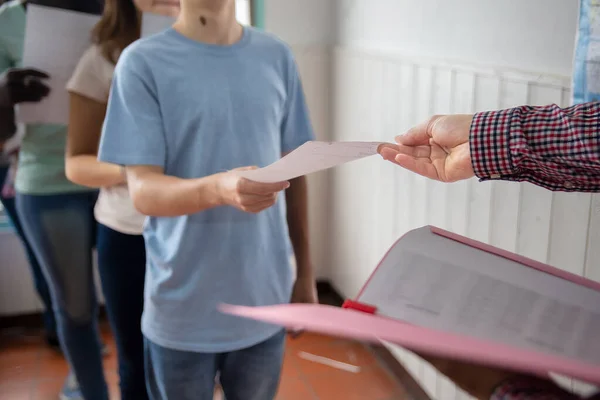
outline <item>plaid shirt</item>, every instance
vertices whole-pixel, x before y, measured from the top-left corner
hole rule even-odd
[[[475,114],[471,127],[470,142],[472,163],[475,174],[481,181],[494,180],[527,181],[554,191],[600,192],[600,103],[586,103],[563,109],[555,105],[543,106],[524,106],[498,111],[491,111]]]
[[[555,105],[543,106],[523,106],[504,110],[484,112],[475,114],[470,133],[470,143],[472,163],[475,174],[481,181],[492,180],[526,181],[554,191],[600,192],[600,103],[586,103],[563,109]],[[541,381],[534,378],[520,377],[501,383],[492,395],[491,400],[574,400],[582,398],[564,391],[548,381]],[[600,399],[600,394],[590,399]]]

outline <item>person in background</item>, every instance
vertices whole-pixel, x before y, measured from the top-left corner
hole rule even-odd
[[[181,11],[175,25],[163,32],[137,41],[123,51],[116,66],[100,143],[99,160],[125,166],[129,190],[136,209],[148,216],[144,231],[147,254],[147,270],[142,328],[145,338],[147,386],[150,399],[211,400],[217,374],[227,400],[267,400],[276,397],[285,346],[285,331],[278,327],[222,314],[217,308],[220,303],[259,305],[317,301],[315,282],[309,256],[307,220],[307,191],[305,177],[286,182],[258,183],[239,177],[240,166],[268,165],[314,137],[297,68],[290,49],[277,38],[249,27],[242,27],[235,19],[235,0],[181,0]],[[293,264],[294,254],[298,270],[294,281]]]
[[[143,339],[140,326],[143,307],[143,296],[146,261],[144,242],[142,234],[145,217],[135,209],[129,195],[123,167],[98,161],[97,154],[114,68],[121,52],[140,36],[141,12],[152,12],[175,16],[179,13],[178,1],[154,7],[154,2],[125,0],[106,0],[103,13],[92,34],[93,45],[83,55],[67,86],[70,96],[70,117],[68,129],[66,168],[67,177],[74,183],[93,188],[100,188],[99,196],[94,209],[95,218],[98,223],[97,241],[98,266],[108,316],[114,335],[118,354],[121,400],[147,399],[144,374]],[[119,131],[119,134],[127,135],[127,131]]]
[[[108,400],[107,388],[102,369],[101,350],[97,324],[97,308],[93,271],[92,252],[95,242],[95,223],[93,210],[98,191],[70,183],[65,174],[65,157],[66,125],[28,124],[21,144],[15,181],[17,213],[26,237],[32,248],[49,285],[61,347],[74,373],[69,375],[61,394],[61,399],[74,399],[83,397],[87,400]],[[47,0],[25,1],[13,0],[0,7],[0,65],[7,67],[20,67],[23,51],[27,4],[37,4],[89,13],[99,13],[103,7],[97,0]]]
[[[529,182],[553,191],[584,192],[600,192],[600,103],[587,103],[560,109],[557,105],[539,106],[523,106],[497,111],[482,112],[472,115],[449,115],[435,116],[396,138],[396,144],[380,145],[379,152],[384,159],[431,179],[446,182],[452,182],[477,177],[482,181],[497,180]],[[512,372],[425,356],[441,373],[446,375],[464,390],[479,399],[508,400],[567,400],[581,398],[560,388],[551,381],[522,375]],[[600,393],[593,398],[600,399]]]
[[[42,312],[46,342],[52,349],[60,350],[55,319],[53,312],[52,302],[48,285],[30,243],[24,234],[21,222],[16,211],[13,185],[16,159],[18,146],[13,145],[10,150],[0,145],[0,201],[8,218],[11,222],[16,234],[22,242],[30,267],[36,291],[42,302]],[[16,134],[17,128],[15,121],[15,105],[23,103],[39,102],[49,94],[49,88],[43,83],[43,79],[48,77],[45,73],[34,69],[12,68],[6,59],[0,58],[0,71],[4,71],[0,76],[0,136],[2,144],[7,143]]]

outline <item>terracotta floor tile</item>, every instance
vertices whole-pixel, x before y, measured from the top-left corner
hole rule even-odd
[[[299,377],[300,372],[298,368],[297,364],[294,359],[297,358],[296,354],[297,350],[287,348],[285,355],[281,374],[282,378],[284,376],[292,378],[296,378]]]
[[[316,361],[303,358],[301,353],[305,352],[308,356],[312,355],[326,358],[361,368],[373,367],[377,362],[375,358],[365,347],[358,343],[344,343],[325,346],[318,346],[306,350],[295,350],[292,360],[298,367],[301,372],[306,375],[310,375],[327,373],[336,368]]]
[[[117,371],[109,371],[105,370],[105,377],[109,390],[110,400],[120,400],[119,377]]]
[[[276,399],[277,400],[312,400],[316,398],[312,390],[307,383],[303,380],[299,378],[295,378],[283,376]]]
[[[109,348],[110,352],[107,356],[103,357],[103,365],[105,370],[117,371],[118,360],[117,357],[117,352],[114,346],[109,344]]]
[[[57,400],[60,393],[64,384],[64,377],[63,379],[45,380],[38,382],[33,389],[31,400]]]
[[[295,348],[304,349],[304,350],[316,347],[327,346],[337,344],[349,343],[349,341],[335,337],[328,336],[310,332],[304,332],[298,337],[294,339],[288,336],[287,343],[288,348]]]
[[[319,399],[328,400],[338,399],[351,400],[375,400],[406,399],[400,386],[385,372],[378,368],[369,368],[357,373],[352,373],[340,370],[333,370],[332,372],[316,375],[312,375],[307,377],[308,382]]]
[[[288,339],[282,374],[282,380],[277,400],[381,400],[404,399],[402,389],[379,365],[369,350],[360,344],[342,339],[311,333],[305,333],[296,339]],[[23,400],[27,399],[40,400],[56,400],[68,373],[68,365],[63,356],[45,346],[42,335],[12,335],[0,345],[0,399]],[[110,355],[103,360],[107,382],[112,400],[119,400],[116,348],[108,324],[101,324],[101,337],[110,348]],[[360,373],[351,373],[299,357],[298,352],[304,352],[361,367]]]
[[[39,350],[27,349],[3,349],[0,353],[0,383],[12,383],[29,382],[37,377],[38,367]]]
[[[18,384],[12,383],[0,383],[0,399],[15,400],[28,400],[31,398],[32,388],[33,383],[30,382],[26,383],[22,383]]]
[[[41,356],[38,363],[39,365],[38,379],[43,380],[65,380],[69,372],[69,367],[67,362],[64,357],[60,354],[55,352],[48,352]]]

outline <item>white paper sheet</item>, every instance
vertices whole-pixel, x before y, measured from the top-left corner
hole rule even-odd
[[[175,21],[174,17],[160,15],[149,13],[144,13],[142,18],[141,37],[146,37],[160,32],[172,26]]]
[[[91,31],[100,17],[93,15],[31,4],[28,5],[22,66],[37,68],[49,74],[51,78],[46,81],[51,90],[49,95],[39,103],[22,103],[19,108],[19,118],[22,123],[47,123],[64,124],[68,123],[69,107],[69,98],[66,85],[80,58],[91,43]]]
[[[250,171],[245,171],[239,172],[239,175],[248,179],[259,182],[279,182],[288,180],[363,158],[377,154],[377,149],[381,142],[332,142],[312,141],[304,144],[274,163],[262,168]]]
[[[33,67],[44,71],[51,76],[47,81],[51,91],[48,97],[38,103],[22,103],[19,108],[19,121],[26,123],[38,123],[67,124],[69,113],[69,95],[65,87],[82,55],[91,44],[91,31],[99,19],[99,16],[31,4],[28,6],[23,58],[23,65],[27,67]],[[167,28],[174,22],[174,18],[145,13],[143,17],[142,28],[142,36],[147,36],[161,31]]]
[[[600,292],[563,279],[433,234],[427,227],[412,233],[394,246],[370,280],[359,300],[369,304],[377,304],[379,313],[416,325],[499,342],[526,349],[556,354],[600,364],[600,346],[597,339],[600,326],[600,314],[597,307],[600,302]]]

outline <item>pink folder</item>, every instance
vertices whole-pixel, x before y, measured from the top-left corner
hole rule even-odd
[[[595,282],[503,250],[433,227],[427,226],[409,232],[395,243],[381,261],[355,300],[349,301],[341,308],[323,305],[287,304],[263,307],[221,305],[222,312],[282,326],[371,342],[390,342],[420,353],[460,360],[543,376],[551,371],[595,384],[600,384],[600,283]]]

